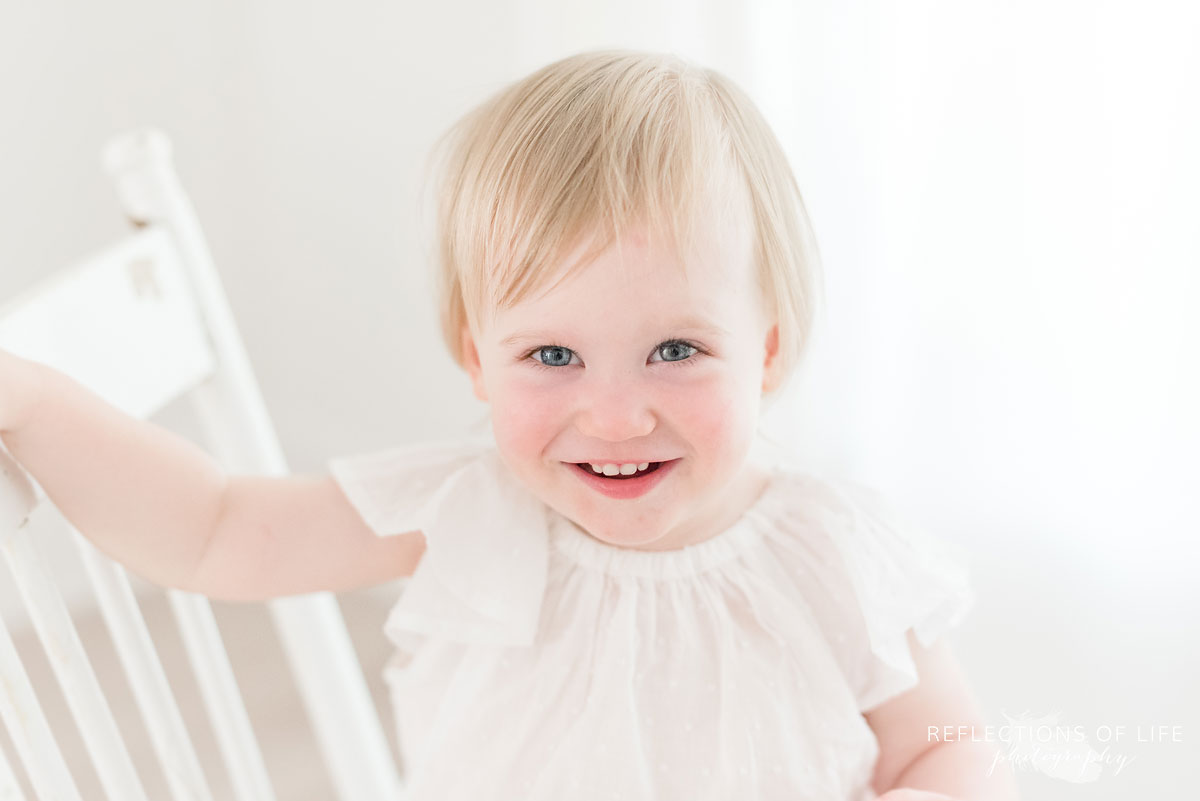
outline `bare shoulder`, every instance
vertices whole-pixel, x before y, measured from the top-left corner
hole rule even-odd
[[[360,516],[331,475],[277,477],[233,476],[227,488],[222,512],[193,578],[191,590],[217,599],[251,601],[319,591],[348,591],[411,575],[425,552],[425,538],[420,530],[379,537]]]

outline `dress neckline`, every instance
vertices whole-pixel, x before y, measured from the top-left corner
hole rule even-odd
[[[761,464],[768,476],[765,486],[758,496],[728,528],[704,541],[675,549],[652,551],[627,548],[600,541],[556,510],[546,506],[550,521],[551,538],[557,550],[574,563],[612,575],[664,579],[695,575],[737,557],[749,546],[761,539],[766,508],[772,503],[775,495],[782,491],[785,468],[778,463]]]

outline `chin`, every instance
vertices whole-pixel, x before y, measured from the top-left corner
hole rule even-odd
[[[611,534],[607,532],[602,532],[598,534],[588,531],[592,536],[603,542],[620,547],[641,547],[654,541],[652,540],[645,540],[644,538],[631,536],[623,534]]]
[[[627,531],[612,532],[603,530],[595,531],[585,527],[588,534],[599,541],[618,547],[633,548],[643,548],[654,545],[662,537],[661,533],[648,537],[643,534],[632,534]]]

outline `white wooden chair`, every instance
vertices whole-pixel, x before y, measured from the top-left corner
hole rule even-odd
[[[104,151],[105,166],[114,179],[124,211],[138,232],[0,306],[0,347],[66,372],[123,411],[144,419],[178,398],[189,398],[203,427],[207,449],[231,472],[283,475],[287,467],[198,223],[172,168],[169,142],[161,132],[144,129],[116,138]],[[340,801],[391,801],[402,797],[396,766],[333,594],[318,593],[274,600],[267,604]],[[146,801],[146,794],[49,567],[39,560],[24,524],[45,494],[0,446],[0,550],[49,661],[108,800]],[[72,528],[72,533],[174,800],[214,799],[125,571]],[[237,801],[269,801],[276,798],[208,600],[201,595],[166,590]],[[76,801],[81,797],[5,624],[0,626],[0,714],[37,798]],[[6,755],[0,752],[0,799],[24,799]]]

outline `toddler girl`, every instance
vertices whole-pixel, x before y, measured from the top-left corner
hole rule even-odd
[[[226,477],[200,450],[151,425],[122,418],[62,376],[10,357],[0,363],[0,423],[6,443],[78,528],[143,576],[218,598],[246,600],[319,590],[344,590],[411,575],[384,628],[398,648],[386,668],[410,801],[612,799],[812,801],[1016,799],[1011,777],[987,747],[929,737],[931,728],[982,725],[979,709],[940,634],[961,620],[972,602],[964,571],[944,547],[898,519],[877,494],[848,482],[817,478],[788,463],[757,430],[760,412],[792,375],[811,330],[816,254],[798,189],[779,144],[748,97],[724,76],[666,55],[610,50],[561,59],[503,90],[462,119],[447,138],[439,208],[439,287],[444,341],[491,414],[486,431],[331,460],[331,477]],[[83,486],[94,496],[159,498],[140,514],[83,499]],[[82,456],[69,466],[52,457],[64,428]],[[131,465],[125,475],[99,478],[105,464]]]

